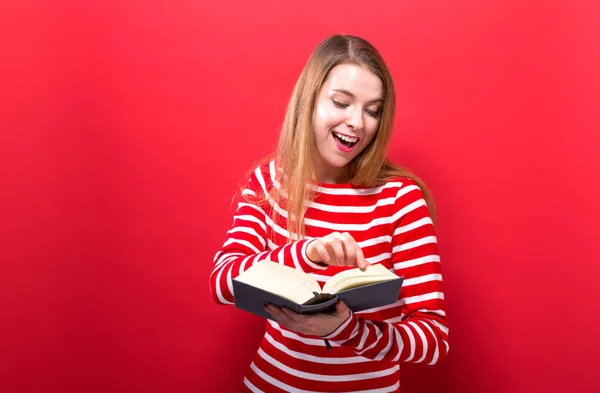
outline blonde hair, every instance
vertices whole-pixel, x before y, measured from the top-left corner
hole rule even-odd
[[[311,54],[293,90],[285,116],[276,153],[264,158],[263,164],[274,159],[277,170],[276,181],[280,182],[280,188],[272,187],[268,192],[273,201],[288,210],[287,228],[290,233],[288,241],[293,241],[296,233],[298,240],[305,235],[304,219],[307,209],[304,201],[313,201],[316,195],[309,185],[317,183],[314,161],[317,153],[313,124],[317,96],[332,69],[339,64],[353,64],[363,67],[379,77],[383,84],[384,95],[378,130],[369,145],[349,163],[352,184],[370,187],[382,185],[393,178],[402,177],[414,180],[422,190],[432,218],[435,223],[435,209],[431,195],[424,182],[408,170],[393,164],[386,159],[387,149],[391,138],[395,113],[395,91],[390,72],[380,54],[370,43],[361,38],[348,35],[333,35],[322,41]],[[277,213],[273,212],[273,219],[278,222]]]

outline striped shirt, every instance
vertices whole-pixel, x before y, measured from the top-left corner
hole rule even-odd
[[[265,334],[243,382],[242,392],[400,392],[400,362],[435,364],[448,353],[448,336],[440,262],[434,228],[422,191],[413,180],[397,177],[378,187],[369,188],[346,184],[320,184],[315,187],[316,199],[308,205],[305,219],[306,237],[288,243],[287,211],[272,200],[260,205],[242,200],[238,205],[233,224],[221,249],[216,253],[210,281],[212,295],[218,304],[233,304],[232,279],[258,261],[268,259],[299,269],[312,275],[322,285],[332,276],[344,268],[323,266],[312,262],[306,255],[306,246],[312,239],[336,232],[348,232],[357,241],[369,263],[381,264],[405,279],[397,303],[354,313],[332,333],[325,337],[308,336],[287,329],[272,320],[267,320]],[[275,178],[275,168],[272,162],[255,170],[242,194],[260,197],[271,187],[280,187]],[[333,348],[328,352],[324,344],[325,338]]]

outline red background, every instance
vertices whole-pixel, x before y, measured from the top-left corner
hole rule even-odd
[[[405,392],[600,392],[597,375],[600,364],[599,311],[596,283],[599,276],[599,196],[600,8],[595,1],[421,1],[383,2],[116,1],[92,2],[21,0],[0,5],[0,392],[236,392],[258,342],[264,322],[231,307],[216,307],[209,296],[208,280],[212,259],[232,221],[231,198],[253,162],[274,148],[287,99],[308,55],[320,40],[335,32],[362,35],[378,47],[388,62],[397,85],[399,107],[391,157],[419,173],[433,190],[439,212],[439,238],[451,331],[449,358],[436,367],[406,365],[402,383]]]

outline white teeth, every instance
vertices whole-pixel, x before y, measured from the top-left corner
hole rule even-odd
[[[350,137],[337,133],[338,132],[334,132],[335,135],[341,139],[347,142],[352,143],[354,143],[359,139],[354,137]]]

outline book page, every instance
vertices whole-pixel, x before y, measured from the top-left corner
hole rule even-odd
[[[324,284],[323,292],[334,294],[345,290],[378,282],[381,282],[398,278],[395,274],[391,272],[383,264],[376,264],[374,265],[368,265],[366,270],[363,272],[358,268],[346,270],[335,275]]]
[[[311,276],[299,270],[274,262],[265,260],[256,263],[236,278],[236,280],[272,293],[297,303],[302,304],[314,297],[314,292],[320,293],[321,289],[317,281]]]

